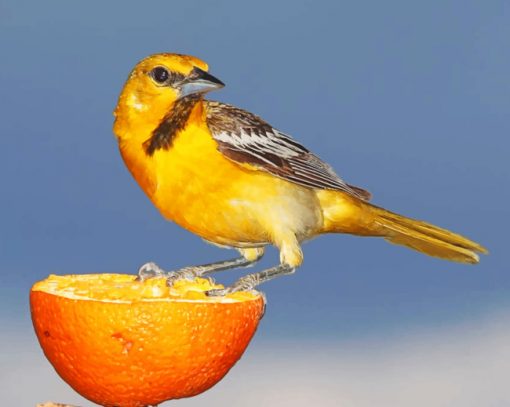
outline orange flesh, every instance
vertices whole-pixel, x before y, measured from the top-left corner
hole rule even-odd
[[[136,276],[124,274],[90,274],[88,275],[69,275],[65,276],[51,275],[46,279],[34,284],[31,291],[41,291],[72,299],[95,300],[106,302],[127,302],[156,300],[160,301],[165,299],[174,301],[185,300],[193,300],[205,302],[231,302],[252,300],[260,297],[260,293],[253,291],[243,291],[229,294],[225,296],[215,296],[209,297],[204,293],[209,290],[225,288],[220,284],[216,284],[212,279],[198,278],[191,280],[183,279],[176,281],[172,287],[167,286],[165,277],[152,278],[142,282],[136,280]]]

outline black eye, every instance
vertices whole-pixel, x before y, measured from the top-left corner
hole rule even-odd
[[[162,84],[166,82],[169,78],[170,74],[169,74],[168,70],[163,67],[155,67],[150,73],[153,79],[158,83]]]

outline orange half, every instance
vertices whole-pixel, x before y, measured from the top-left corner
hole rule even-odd
[[[207,297],[204,291],[222,287],[207,279],[180,280],[171,288],[167,287],[165,278],[156,278],[141,282],[135,281],[135,276],[118,274],[90,274],[82,275],[50,276],[32,287],[30,298],[32,318],[36,333],[44,353],[60,376],[81,395],[102,406],[133,407],[156,405],[166,400],[194,396],[208,389],[219,381],[242,355],[255,332],[264,311],[265,302],[263,296],[255,291],[234,293],[223,297]]]

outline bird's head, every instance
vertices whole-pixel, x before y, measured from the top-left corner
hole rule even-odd
[[[120,95],[115,114],[117,120],[135,119],[138,115],[143,115],[144,119],[150,121],[151,116],[161,118],[173,105],[179,99],[191,95],[199,95],[225,86],[222,82],[207,72],[209,66],[204,62],[196,57],[177,54],[163,53],[149,56],[138,63],[131,72]]]

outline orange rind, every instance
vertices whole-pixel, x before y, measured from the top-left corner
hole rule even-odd
[[[180,280],[168,288],[165,277],[138,282],[133,275],[113,274],[90,274],[81,275],[51,276],[33,286],[30,295],[32,318],[36,333],[44,353],[59,375],[82,396],[100,405],[111,407],[138,407],[156,405],[166,400],[194,396],[210,388],[220,380],[240,358],[254,334],[264,312],[265,302],[263,295],[257,291],[239,292],[220,297],[207,297],[205,291],[224,288],[208,279]]]

